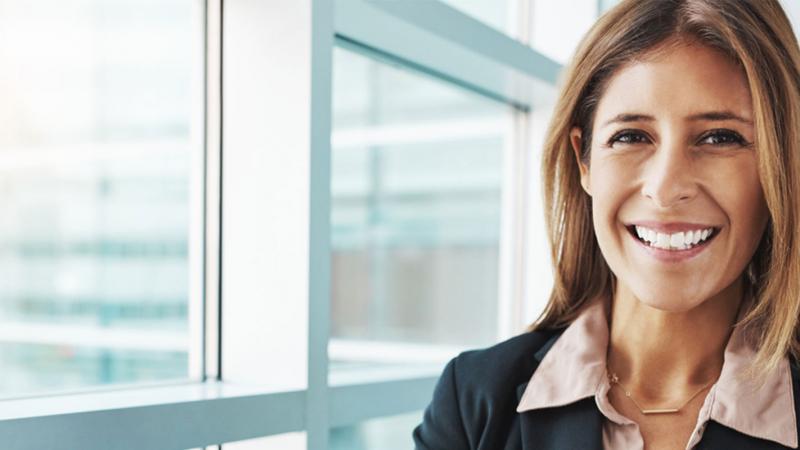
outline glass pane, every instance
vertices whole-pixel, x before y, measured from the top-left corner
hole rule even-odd
[[[402,363],[441,360],[453,352],[452,348],[479,346],[493,342],[497,336],[498,260],[503,159],[510,142],[511,111],[508,107],[422,74],[385,64],[339,47],[334,52],[334,129],[332,145],[332,340],[329,354],[337,367],[364,362]]]
[[[444,3],[474,18],[479,20],[492,27],[509,35],[513,36],[517,35],[516,10],[517,1],[528,1],[526,0],[440,0]]]
[[[353,426],[332,428],[329,435],[330,443],[330,450],[406,450],[413,446],[412,430],[422,421],[423,415],[422,411],[384,418],[368,420]]]
[[[190,260],[199,259],[200,249],[190,245],[190,217],[201,194],[196,166],[202,155],[202,48],[202,2],[195,0],[0,0],[0,57],[3,61],[0,83],[0,202],[4,210],[0,223],[0,397],[101,385],[185,378],[189,375],[189,319]]]

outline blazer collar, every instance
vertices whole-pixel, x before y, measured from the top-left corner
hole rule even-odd
[[[522,450],[556,450],[571,449],[602,450],[602,431],[603,417],[594,402],[594,398],[588,398],[561,407],[526,411],[519,413]],[[563,329],[556,332],[534,355],[538,362],[541,362],[545,355],[561,335]],[[527,380],[516,387],[517,404],[519,403],[528,384]]]

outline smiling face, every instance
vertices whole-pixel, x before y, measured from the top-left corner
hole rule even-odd
[[[589,165],[581,163],[581,185],[592,198],[594,230],[602,253],[617,280],[617,286],[649,306],[668,311],[688,311],[729,287],[741,276],[757,247],[769,217],[758,175],[751,99],[745,75],[739,67],[716,50],[696,44],[682,44],[621,68],[609,80],[596,108],[592,133]],[[580,149],[581,129],[574,128],[570,136],[573,148]]]

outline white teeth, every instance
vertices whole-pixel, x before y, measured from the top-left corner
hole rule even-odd
[[[636,235],[642,240],[648,243],[651,247],[655,247],[668,250],[683,250],[691,248],[709,237],[713,232],[713,228],[675,233],[671,234],[660,233],[642,226],[635,226]]]

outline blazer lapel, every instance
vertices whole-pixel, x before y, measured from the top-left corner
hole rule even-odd
[[[519,413],[519,423],[523,450],[561,450],[565,449],[602,450],[602,430],[603,416],[596,406],[593,396],[571,404],[559,407],[527,411]],[[561,334],[562,330],[549,339],[535,355],[536,359],[540,362]],[[525,382],[517,386],[516,393],[518,405],[529,382]]]
[[[588,398],[560,407],[527,411],[519,413],[520,429],[523,450],[558,450],[569,449],[602,450],[602,416],[595,403],[593,398]],[[519,402],[528,383],[526,382],[517,387],[517,402]]]

